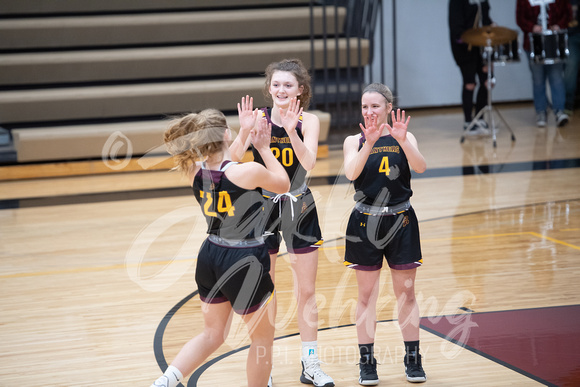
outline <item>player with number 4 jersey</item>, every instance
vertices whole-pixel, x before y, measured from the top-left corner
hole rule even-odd
[[[360,125],[362,133],[347,137],[343,145],[345,174],[349,180],[354,181],[355,193],[355,206],[351,213],[346,231],[345,265],[355,270],[358,287],[358,296],[356,312],[357,335],[360,354],[360,368],[359,385],[377,385],[379,381],[374,351],[377,314],[376,307],[381,269],[385,257],[389,267],[398,307],[398,320],[402,333],[406,354],[403,360],[407,380],[411,382],[424,382],[426,378],[419,352],[419,310],[415,295],[415,280],[416,270],[422,263],[418,221],[410,201],[412,195],[411,184],[411,168],[420,174],[426,170],[426,161],[419,151],[416,138],[407,129],[410,117],[405,118],[405,111],[393,111],[393,95],[387,86],[374,82],[364,89],[361,99],[361,112],[365,123]]]

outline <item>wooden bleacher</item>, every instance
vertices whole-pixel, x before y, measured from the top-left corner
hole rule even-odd
[[[17,158],[15,166],[33,163],[99,161],[108,151],[106,147],[114,138],[123,139],[131,146],[115,147],[115,157],[153,155],[164,152],[160,147],[166,117],[211,107],[225,111],[232,129],[237,130],[236,106],[243,94],[253,95],[256,107],[266,104],[262,93],[264,68],[272,61],[293,57],[302,59],[307,66],[311,62],[310,19],[309,0],[209,0],[203,1],[163,0],[163,9],[158,9],[160,1],[98,0],[79,1],[67,0],[23,0],[16,2],[0,0],[0,125],[11,129]],[[320,35],[325,16],[327,32],[334,34],[336,19],[339,33],[345,20],[345,9],[329,7],[324,13],[321,8],[314,8],[315,39],[314,44],[315,64],[322,67],[325,48],[329,67],[337,60],[342,68],[359,60],[355,41],[340,40],[338,47],[325,45]],[[330,113],[313,110],[321,118],[320,157],[325,157],[324,145],[330,129]],[[363,41],[363,60],[368,60],[369,43]]]

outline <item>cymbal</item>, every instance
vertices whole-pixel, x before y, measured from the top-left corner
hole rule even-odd
[[[461,37],[464,42],[474,46],[488,46],[488,39],[490,45],[505,44],[516,39],[517,37],[517,32],[508,28],[495,26],[486,26],[478,28],[473,28],[464,32]]]

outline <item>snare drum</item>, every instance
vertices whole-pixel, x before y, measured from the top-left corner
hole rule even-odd
[[[493,62],[500,65],[504,65],[507,63],[516,62],[520,62],[520,51],[518,39],[517,38],[509,42],[504,44],[493,46],[493,50],[491,54]],[[482,55],[484,59],[487,59],[487,52],[483,51]]]
[[[569,56],[568,43],[568,36],[566,30],[554,31],[549,30],[539,34],[531,33],[529,35],[531,46],[530,58],[534,63],[549,64],[553,64],[564,60]]]

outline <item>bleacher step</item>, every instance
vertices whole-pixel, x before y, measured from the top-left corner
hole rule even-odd
[[[74,125],[18,129],[12,131],[14,138],[14,145],[17,152],[18,162],[34,162],[52,160],[102,159],[105,164],[118,165],[135,156],[146,156],[143,160],[142,165],[147,166],[147,157],[163,155],[168,155],[161,139],[170,119],[163,120],[141,121],[98,124]],[[320,121],[320,129],[319,142],[324,143],[328,138],[331,117],[329,113],[316,110],[309,111],[318,116]],[[234,134],[239,131],[239,120],[237,115],[227,115],[227,121]]]
[[[263,42],[147,48],[138,48],[119,50],[100,50],[6,54],[0,57],[0,85],[4,86],[53,84],[107,81],[147,80],[169,78],[216,76],[231,76],[237,74],[260,74],[267,64],[284,57],[300,58],[306,64],[310,63],[311,53],[311,40],[290,40],[292,41]],[[343,38],[338,41],[339,59],[339,67],[346,67],[348,62],[355,63],[357,56],[357,40]],[[324,42],[317,39],[314,43],[315,62],[319,67],[323,64]],[[334,67],[336,60],[336,44],[327,46],[327,65]],[[361,40],[363,58],[368,58],[368,40]],[[347,55],[347,46],[351,51]]]
[[[58,49],[76,47],[82,48],[116,46],[208,43],[222,41],[266,40],[279,39],[301,38],[310,37],[310,7],[291,7],[286,9],[260,9],[207,11],[143,14],[32,18],[0,19],[0,50],[43,49]],[[326,12],[326,23],[323,23],[324,14],[322,9],[316,8],[313,12],[314,33],[319,36],[323,31],[323,25],[326,24],[327,33],[334,34],[335,28],[334,8]],[[346,11],[342,8],[338,8],[338,26],[342,25]]]
[[[308,5],[310,0],[194,0],[141,0],[137,1],[133,0],[23,0],[14,1],[9,0],[0,2],[0,15],[24,15],[28,14],[43,15],[70,13],[74,14],[114,12],[140,12],[163,9],[167,10],[190,9],[209,9],[235,7],[248,7],[281,5]]]
[[[264,105],[266,102],[262,95],[263,77],[179,82],[168,82],[122,85],[7,91],[0,93],[0,116],[7,127],[16,124],[52,121],[81,120],[163,115],[202,109],[210,107],[228,111],[234,110],[243,95],[253,95],[257,105]]]

